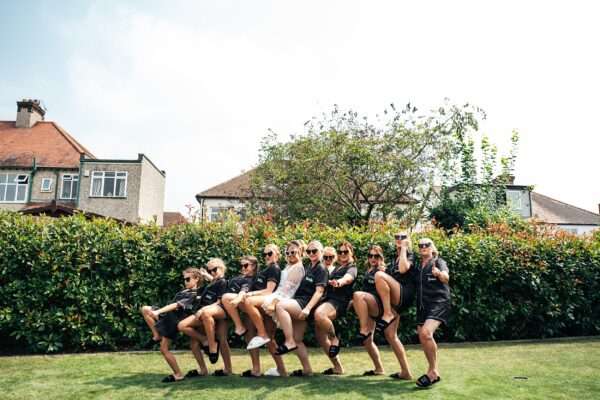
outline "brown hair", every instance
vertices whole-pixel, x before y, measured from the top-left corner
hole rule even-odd
[[[254,266],[254,270],[255,274],[258,273],[258,260],[256,257],[252,256],[244,256],[240,258],[240,262],[245,261],[243,260],[247,261]]]
[[[348,250],[350,251],[349,258],[349,262],[354,262],[354,249],[353,245],[349,242],[344,240],[345,241],[340,242],[337,247],[338,251],[341,247],[344,247]]]
[[[383,250],[381,246],[377,245],[371,245],[369,248],[368,253],[372,253],[370,252],[373,251],[380,255],[379,262],[379,267],[384,266],[385,262]],[[370,265],[367,258],[367,266],[369,269]]]
[[[195,279],[202,280],[202,276],[200,271],[198,268],[192,267],[188,267],[181,273],[184,274],[190,274]]]

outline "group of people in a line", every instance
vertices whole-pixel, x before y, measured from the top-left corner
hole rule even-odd
[[[234,324],[234,333],[246,341],[253,367],[240,375],[249,378],[261,376],[260,347],[267,346],[276,366],[264,374],[271,376],[289,376],[282,355],[295,351],[303,368],[291,372],[290,376],[311,376],[313,372],[306,347],[303,340],[308,321],[314,320],[315,336],[333,366],[322,372],[327,375],[343,375],[344,369],[339,355],[342,345],[333,323],[352,308],[358,317],[360,327],[356,337],[366,350],[373,363],[373,369],[365,371],[364,376],[385,374],[380,354],[374,340],[376,334],[383,335],[399,361],[400,371],[389,376],[396,379],[411,380],[412,376],[404,347],[397,335],[401,313],[416,303],[418,336],[428,363],[428,371],[416,380],[417,387],[427,388],[440,380],[434,334],[441,323],[446,324],[450,310],[449,270],[431,239],[423,238],[418,241],[418,258],[414,254],[409,236],[402,232],[395,235],[396,256],[386,265],[383,249],[377,245],[370,246],[367,255],[366,272],[359,278],[353,245],[346,240],[334,247],[324,247],[317,239],[306,244],[301,240],[291,240],[285,247],[285,266],[280,268],[280,252],[278,246],[269,243],[263,250],[264,266],[260,267],[256,256],[245,256],[240,259],[241,275],[225,279],[226,267],[221,258],[210,259],[204,268],[187,268],[183,273],[185,289],[175,295],[173,302],[161,308],[149,306],[142,307],[141,312],[173,373],[164,378],[162,382],[174,382],[189,378],[209,375],[204,356],[214,365],[221,355],[224,367],[214,372],[215,376],[226,376],[233,373],[228,337],[228,319]],[[184,375],[169,347],[180,331],[191,338],[191,350],[199,366]],[[275,335],[277,327],[283,331],[284,341],[276,344]]]

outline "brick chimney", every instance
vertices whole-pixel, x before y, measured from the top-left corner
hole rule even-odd
[[[38,121],[43,121],[46,110],[41,106],[40,100],[32,99],[24,99],[17,102],[18,110],[17,108],[16,128],[30,128],[34,126]]]

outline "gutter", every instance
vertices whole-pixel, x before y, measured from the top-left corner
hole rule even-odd
[[[33,157],[32,168],[30,173],[29,174],[29,180],[28,191],[27,200],[26,204],[31,202],[32,193],[33,189],[33,180],[35,175],[37,171],[37,166],[35,157]]]

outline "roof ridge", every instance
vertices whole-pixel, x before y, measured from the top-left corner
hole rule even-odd
[[[243,172],[236,176],[226,181],[222,182],[207,189],[197,194],[197,196],[202,196],[204,192],[205,193],[215,189],[221,186],[223,186],[253,171],[257,168],[255,167],[254,167],[245,172]]]
[[[41,122],[47,122],[53,125],[59,132],[79,153],[83,153],[95,159],[96,157],[85,147],[81,144],[63,128],[54,121],[38,121]]]
[[[590,211],[574,205],[558,200],[538,192],[533,191],[531,192],[535,194],[544,197],[548,199],[567,206],[572,207],[585,212],[593,215],[600,218],[600,214]]]

